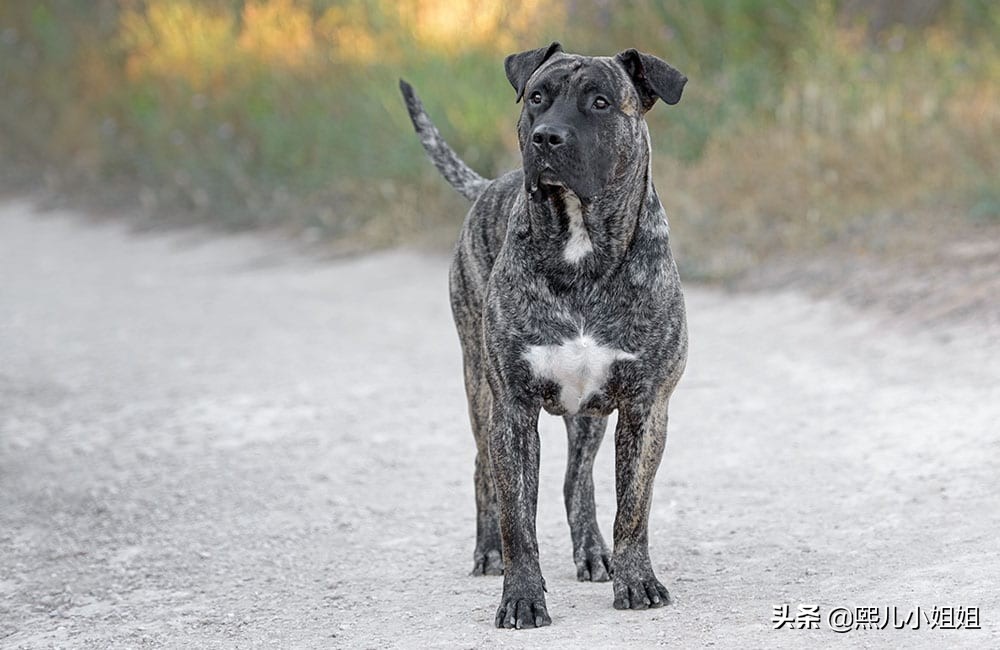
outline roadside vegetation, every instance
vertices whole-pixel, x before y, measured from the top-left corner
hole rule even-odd
[[[1000,223],[1000,5],[989,0],[836,1],[582,2],[411,0],[202,0],[43,0],[0,5],[0,177],[7,185],[139,205],[149,219],[186,218],[231,228],[278,227],[354,250],[410,242],[451,242],[465,207],[424,160],[396,90],[399,76],[412,82],[449,141],[482,175],[495,175],[518,164],[514,126],[518,110],[502,69],[503,55],[559,39],[568,51],[607,55],[632,46],[659,55],[686,73],[691,80],[678,107],[658,106],[648,115],[656,151],[655,171],[688,276],[709,279],[732,278],[775,251],[808,251],[845,238],[876,243],[894,228],[919,224],[960,228]]]

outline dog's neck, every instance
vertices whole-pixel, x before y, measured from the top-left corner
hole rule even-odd
[[[637,231],[643,225],[640,221],[647,205],[656,200],[647,160],[638,169],[620,179],[600,195],[589,200],[582,200],[567,187],[545,186],[532,196],[526,194],[526,221],[524,235],[531,239],[534,262],[549,275],[593,278],[613,271],[621,265],[631,247]],[[642,191],[629,191],[636,184],[642,185]]]

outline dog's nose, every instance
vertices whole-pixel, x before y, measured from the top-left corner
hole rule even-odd
[[[535,128],[532,133],[531,139],[534,146],[540,149],[554,149],[566,143],[569,138],[569,132],[568,128],[556,125],[548,124],[543,124]]]

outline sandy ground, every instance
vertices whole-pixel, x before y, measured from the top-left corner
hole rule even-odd
[[[672,402],[671,430],[651,514],[651,556],[675,603],[643,613],[614,611],[610,584],[577,583],[560,495],[566,438],[557,418],[543,417],[539,539],[553,626],[536,631],[497,630],[491,627],[502,579],[469,577],[474,538],[471,435],[467,429],[457,343],[446,301],[446,258],[401,251],[326,263],[298,254],[279,243],[255,236],[218,237],[196,232],[130,234],[119,222],[94,224],[73,213],[33,214],[27,202],[0,203],[0,647],[10,648],[650,647],[1000,647],[1000,440],[1000,366],[996,331],[973,327],[927,330],[790,293],[728,294],[696,287],[687,288],[692,346],[688,370]],[[825,617],[834,606],[921,609],[979,607],[981,629],[864,630],[834,633]],[[598,516],[607,535],[614,512],[611,439],[597,461]],[[779,604],[819,606],[820,630],[772,629],[772,609]]]

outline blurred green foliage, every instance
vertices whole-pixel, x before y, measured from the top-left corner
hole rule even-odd
[[[568,51],[607,55],[632,46],[664,57],[692,79],[678,108],[658,107],[648,115],[662,175],[684,190],[671,205],[692,212],[692,234],[708,242],[720,232],[753,239],[750,223],[806,224],[931,200],[965,201],[980,212],[995,211],[1000,142],[1000,5],[988,0],[758,1],[754,0],[554,1],[340,0],[42,0],[0,5],[0,137],[6,165],[41,171],[69,187],[132,187],[149,211],[183,210],[231,226],[269,224],[318,229],[334,236],[359,235],[376,244],[408,237],[441,212],[452,227],[462,213],[424,159],[398,96],[396,79],[411,80],[449,141],[482,174],[492,176],[518,163],[514,129],[518,109],[502,72],[502,55],[560,39]]]

